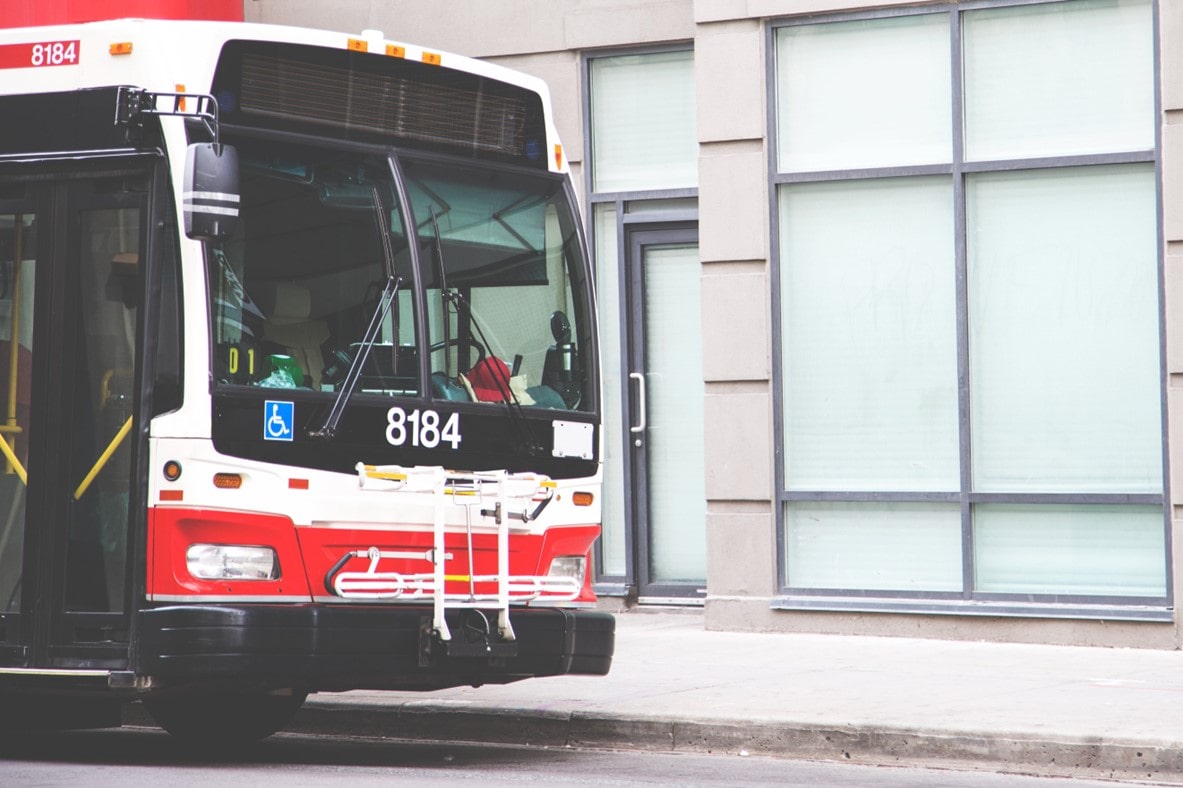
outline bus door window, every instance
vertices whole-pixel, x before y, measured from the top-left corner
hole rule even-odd
[[[575,223],[561,182],[555,179],[413,161],[403,167],[418,233],[427,294],[433,395],[442,398],[489,402],[513,401],[520,405],[566,410],[591,409],[590,380],[580,352],[590,344],[589,308],[573,296],[581,287],[584,268]]]
[[[162,228],[160,294],[156,333],[156,348],[155,359],[152,365],[152,414],[156,415],[178,409],[182,403],[182,381],[183,359],[182,329],[184,305],[181,288],[177,226],[172,222],[165,222]],[[169,204],[170,215],[176,211],[170,198]]]
[[[79,248],[77,287],[79,318],[76,322],[77,367],[71,377],[75,385],[72,440],[68,570],[66,576],[66,605],[71,610],[117,611],[123,608],[124,574],[128,520],[132,420],[138,308],[142,291],[141,250],[143,203],[130,207],[84,209],[78,212]],[[113,198],[123,200],[136,197],[127,192]]]
[[[388,314],[359,382],[358,392],[410,395],[419,393],[410,253],[387,162],[354,153],[247,140],[236,143],[239,151],[241,204],[237,233],[225,242],[207,246],[215,347],[214,374],[219,383],[332,391],[343,381],[373,315],[388,278],[376,211],[383,210],[389,217],[395,274],[402,277],[404,292]]]
[[[4,444],[0,451],[4,456],[0,460],[0,614],[20,611],[21,568],[24,539],[32,370],[33,301],[37,239],[35,214],[31,213],[0,213],[0,409],[0,439]]]

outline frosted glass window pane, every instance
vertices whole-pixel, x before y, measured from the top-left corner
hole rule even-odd
[[[780,187],[782,341],[784,379],[785,465],[788,490],[958,490],[959,482],[957,371],[952,186],[946,177],[802,184]]]
[[[810,171],[950,162],[952,156],[951,127],[950,37],[947,14],[934,14],[875,20],[792,26],[777,30],[777,81],[778,163],[781,172]]]
[[[649,501],[650,566],[653,581],[706,581],[706,501],[702,490],[705,483],[704,402],[701,331],[701,270],[697,246],[652,246],[644,251],[644,302],[646,373],[648,475]]]
[[[1162,596],[1166,593],[1163,509],[1151,506],[1028,505],[980,505],[975,508],[975,538],[976,590],[983,592],[1039,594],[1129,596]]]
[[[1040,156],[1087,154],[1154,148],[1154,90],[1152,13],[1149,0],[1089,0],[1084,1],[970,11],[964,15],[966,154],[970,161]]]
[[[602,566],[598,567],[600,574],[622,576],[627,572],[625,540],[627,494],[625,490],[623,468],[625,457],[623,440],[622,391],[622,355],[621,321],[616,214],[615,205],[599,204],[594,208],[594,232],[596,275],[602,356],[604,396],[604,422],[603,427],[604,461],[601,549]]]
[[[967,186],[968,272],[972,447],[975,490],[984,491],[1099,492],[1159,493],[1163,488],[1155,176],[1152,164],[973,175]]]
[[[672,188],[692,188],[697,186],[698,154],[695,113],[695,92],[692,51],[597,58],[590,62],[592,156],[594,192],[610,192]]]
[[[909,503],[874,504],[852,503],[794,503],[786,506],[787,540],[787,580],[790,587],[817,589],[854,589],[916,591],[962,591],[960,508],[956,505]]]

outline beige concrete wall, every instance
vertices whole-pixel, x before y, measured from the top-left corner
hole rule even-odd
[[[724,599],[736,599],[746,601],[763,610],[768,610],[769,590],[776,587],[776,552],[769,548],[773,525],[769,506],[763,502],[713,501],[708,504],[707,527],[708,593],[711,600],[707,625],[712,624],[721,610],[725,613],[727,609],[715,607],[715,602]],[[733,622],[721,621],[716,628],[735,628]]]
[[[699,233],[703,275],[703,343],[706,396],[705,424],[708,570],[706,622],[710,628],[746,628],[722,600],[735,600],[752,609],[767,611],[777,587],[774,494],[774,455],[769,238],[763,26],[761,19],[736,18],[696,25],[695,64],[699,166]]]
[[[367,0],[334,0],[330,3],[319,0],[244,0],[244,21],[251,22],[300,26],[354,33],[374,26],[369,23],[371,3]]]
[[[848,11],[897,6],[912,6],[938,2],[941,0],[880,0],[876,2],[852,2],[848,0],[696,0],[694,5],[695,21],[700,24],[728,20],[757,18],[773,18],[786,16]]]
[[[762,140],[739,140],[732,142],[713,142],[700,145],[699,172],[700,252],[703,263],[767,259],[769,238],[768,225],[767,169]]]
[[[759,20],[743,20],[738,22],[699,26],[695,42],[695,64],[698,137],[701,143],[741,140],[762,140],[765,134],[765,107],[763,41],[763,27]]]
[[[300,25],[355,32],[365,28],[381,30],[387,37],[475,57],[484,58],[690,40],[695,35],[691,0],[450,0],[446,3],[423,2],[419,0],[245,0],[244,15],[247,21]]]
[[[1178,649],[1174,626],[1170,624],[1092,620],[872,613],[868,612],[837,613],[775,610],[756,598],[738,597],[718,597],[707,602],[707,629],[774,632],[780,631],[826,634],[856,634],[877,636],[996,641],[1005,642],[1162,649]]]
[[[733,263],[710,263],[703,268],[702,331],[704,379],[708,383],[739,381],[765,381],[770,378],[771,362],[771,337],[768,276],[764,260]]]

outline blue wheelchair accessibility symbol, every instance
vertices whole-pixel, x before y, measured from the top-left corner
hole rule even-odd
[[[264,411],[264,440],[293,441],[294,437],[294,403],[289,401],[266,401]]]

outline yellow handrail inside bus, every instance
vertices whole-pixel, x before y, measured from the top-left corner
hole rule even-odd
[[[15,472],[23,483],[27,486],[27,472],[16,456],[6,438],[0,438],[0,452],[6,457],[11,472]]]
[[[115,452],[131,430],[134,417],[130,416],[108,445],[105,450],[96,461],[93,467],[80,484],[74,493],[74,499],[79,500],[89,487],[93,481]]]
[[[111,396],[111,381],[118,375],[129,375],[134,371],[125,367],[120,369],[107,369],[101,380],[100,389],[100,408],[105,407]]]

